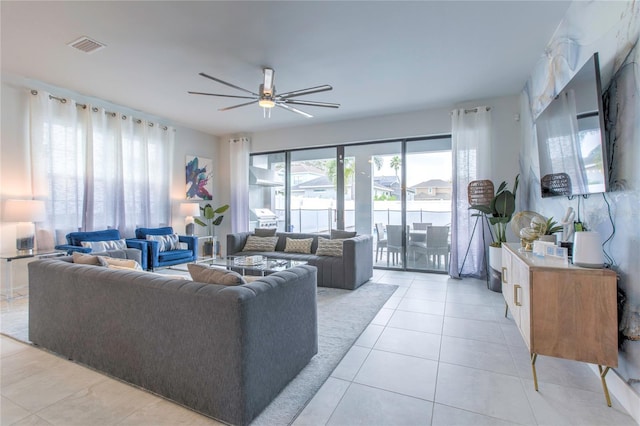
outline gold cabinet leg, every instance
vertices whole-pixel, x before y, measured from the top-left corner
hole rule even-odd
[[[610,370],[610,366],[603,369],[601,365],[598,365],[598,367],[600,374],[602,385],[606,400],[608,406],[610,407],[612,406],[610,396],[606,382],[605,377],[609,370]]]
[[[535,390],[538,391],[538,386],[537,375],[536,371],[535,364],[537,358],[537,354],[535,353],[531,353],[531,364]]]

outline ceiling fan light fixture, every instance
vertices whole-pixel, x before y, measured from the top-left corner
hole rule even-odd
[[[265,98],[258,100],[258,105],[263,108],[271,108],[275,107],[276,104],[274,100],[266,98]]]

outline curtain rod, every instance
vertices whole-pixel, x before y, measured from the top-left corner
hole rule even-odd
[[[464,109],[463,111],[465,114],[470,113],[474,113],[478,112],[481,108],[483,108],[487,111],[491,111],[491,107],[485,106],[487,107],[477,107],[469,109]],[[450,113],[451,114],[459,110],[455,110]]]
[[[64,104],[67,102],[67,99],[54,96],[49,93],[49,99],[54,99]],[[105,114],[110,115],[115,118],[118,113],[105,110]],[[87,109],[87,104],[76,103],[76,107],[79,107],[83,109]],[[33,95],[37,95],[38,91],[32,88],[31,93]],[[142,119],[134,119],[137,124],[142,124]],[[163,130],[168,130],[168,126],[158,126]],[[93,107],[92,110],[93,112],[97,112],[100,110],[96,107]],[[149,127],[154,127],[155,124],[152,122],[148,122]],[[127,116],[123,114],[122,117],[123,121],[127,119]]]
[[[464,113],[478,112],[481,107],[477,107],[475,108],[470,109],[466,109],[465,108]],[[487,110],[485,111],[490,111],[491,109],[491,107],[483,107]]]

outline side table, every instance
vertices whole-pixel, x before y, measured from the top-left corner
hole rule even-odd
[[[0,259],[3,264],[2,266],[4,270],[2,282],[2,297],[10,301],[14,298],[14,284],[13,279],[14,279],[12,271],[13,262],[24,259],[41,259],[51,257],[55,257],[64,256],[66,253],[50,249],[52,250],[36,250],[30,254],[20,254],[16,252],[4,254],[0,254]]]

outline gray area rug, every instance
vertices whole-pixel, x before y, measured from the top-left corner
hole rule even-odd
[[[353,291],[319,287],[317,292],[319,347],[318,352],[308,364],[252,423],[252,425],[259,426],[287,425],[291,423],[316,393],[363,331],[394,292],[398,286],[369,282]],[[28,343],[28,298],[14,300],[10,305],[3,302],[0,326],[1,333]]]

